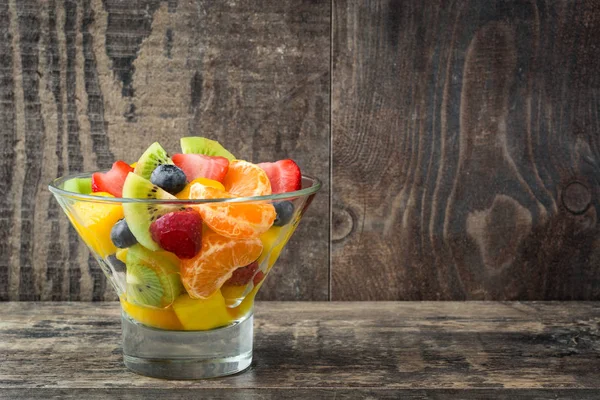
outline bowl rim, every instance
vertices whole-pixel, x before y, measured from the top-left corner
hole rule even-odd
[[[143,199],[136,198],[104,197],[78,193],[65,190],[60,187],[65,181],[76,178],[89,178],[93,173],[100,172],[107,172],[107,169],[102,171],[86,172],[67,175],[62,176],[52,180],[48,186],[50,192],[57,196],[78,201],[82,201],[102,203],[116,203],[120,204],[129,203],[160,204],[172,204],[176,205],[189,204],[224,203],[235,203],[265,201],[282,200],[288,200],[312,195],[318,192],[322,187],[322,181],[315,177],[302,174],[302,180],[307,179],[313,182],[310,186],[296,191],[260,196],[254,196],[216,199]]]

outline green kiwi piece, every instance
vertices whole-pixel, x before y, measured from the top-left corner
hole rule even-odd
[[[123,207],[125,219],[129,228],[139,243],[151,250],[160,250],[159,245],[152,239],[150,231],[150,225],[161,216],[169,212],[176,211],[181,208],[173,205],[167,205],[143,203],[132,203],[124,202]],[[159,187],[151,183],[150,181],[139,176],[134,173],[129,173],[125,181],[123,188],[123,198],[155,199],[172,200],[176,200],[176,197],[170,194]]]
[[[127,300],[132,303],[157,307],[160,307],[166,291],[162,284],[156,271],[142,264],[130,262],[128,264],[126,276],[126,290]]]
[[[166,151],[158,142],[155,142],[144,152],[137,162],[134,172],[138,175],[149,180],[154,169],[158,166],[164,164],[173,164],[173,163]]]
[[[127,257],[132,257],[145,264],[154,265],[161,268],[170,273],[179,273],[180,261],[178,257],[172,253],[163,250],[159,251],[152,251],[138,244],[129,248],[127,252]]]
[[[165,252],[153,252],[146,249],[138,244],[130,248],[127,253],[126,294],[129,302],[141,305],[155,307],[165,307],[171,304],[184,290],[179,274],[179,261],[175,256]]]
[[[92,191],[92,187],[91,178],[73,178],[66,181],[63,185],[63,189],[67,191],[72,192],[83,194],[90,194]]]
[[[180,139],[181,146],[183,154],[201,154],[209,156],[218,156],[227,158],[230,162],[231,161],[237,158],[224,148],[219,142],[202,137],[185,137]]]

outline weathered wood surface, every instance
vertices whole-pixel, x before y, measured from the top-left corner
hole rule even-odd
[[[107,167],[116,157],[129,160],[155,138],[173,150],[182,135],[200,133],[216,137],[242,157],[261,160],[293,156],[307,170],[326,182],[259,297],[266,299],[343,300],[600,299],[599,163],[600,101],[600,4],[597,0],[455,1],[263,0],[259,1],[157,0],[0,0],[0,215],[0,300],[112,300],[114,293],[45,188],[49,180],[64,173]],[[334,185],[329,205],[329,164]]]
[[[332,300],[505,299],[600,299],[600,232],[598,228],[600,159],[599,135],[600,129],[600,2],[595,0],[479,1],[454,1],[388,0],[380,1],[333,1],[332,142]]]
[[[330,1],[224,1],[16,0],[0,0],[0,213],[0,300],[108,300],[116,298],[98,267],[46,189],[50,180],[63,174],[109,167],[115,159],[134,160],[152,141],[159,140],[169,151],[177,151],[180,137],[199,133],[218,139],[240,157],[257,161],[294,157],[304,169],[326,182],[280,261],[279,267],[259,295],[264,299],[328,299],[328,225],[330,21]]]
[[[373,400],[377,399],[388,400],[486,400],[490,399],[499,400],[597,400],[599,395],[598,390],[574,389],[565,390],[544,389],[518,390],[510,389],[471,389],[467,391],[460,389],[383,389],[369,390],[360,388],[344,389],[333,388],[319,389],[282,389],[274,388],[226,390],[222,389],[139,389],[107,389],[85,388],[67,389],[33,388],[31,389],[4,389],[0,395],[0,399],[21,400],[37,399],[76,400],[84,399],[91,400],[120,399],[119,400],[166,398],[170,400],[188,400],[200,395],[203,400],[247,400],[251,399],[270,400],[304,400],[308,399],[329,400]]]
[[[170,398],[184,398],[192,391],[203,398],[279,398],[351,398],[468,399],[493,398],[514,399],[576,398],[591,399],[600,397],[600,303],[586,302],[552,303],[444,302],[351,302],[337,303],[259,302],[256,308],[254,361],[249,371],[234,376],[205,381],[166,381],[143,377],[128,372],[122,364],[119,310],[118,303],[55,302],[8,302],[0,310],[0,398],[72,398],[85,394],[85,398],[102,398],[102,394],[122,398],[152,398],[167,392]]]

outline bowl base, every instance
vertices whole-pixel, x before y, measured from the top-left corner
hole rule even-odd
[[[127,314],[123,313],[122,318],[123,342],[123,355],[125,366],[133,372],[147,376],[166,379],[201,379],[218,377],[234,374],[243,370],[250,366],[252,359],[253,325],[253,315],[251,314],[246,318],[229,326],[207,331],[173,331],[156,329],[142,325],[130,318]]]
[[[252,352],[235,357],[231,357],[224,359],[190,359],[186,360],[176,359],[150,359],[134,357],[126,355],[123,357],[125,366],[130,370],[138,374],[150,377],[173,380],[191,380],[212,378],[230,375],[240,372],[246,369],[251,365],[252,357]]]

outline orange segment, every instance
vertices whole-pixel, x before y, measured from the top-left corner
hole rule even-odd
[[[234,160],[230,162],[228,171],[223,183],[226,191],[238,197],[260,196],[272,194],[271,184],[267,175],[261,168],[254,164],[240,160]]]
[[[189,199],[190,190],[191,186],[195,183],[199,183],[205,186],[212,187],[219,190],[224,191],[224,185],[217,181],[206,178],[197,178],[191,182],[180,192],[175,196],[179,199]]]
[[[190,297],[204,299],[209,297],[223,285],[231,276],[233,271],[237,268],[248,265],[259,257],[263,247],[262,243],[259,238],[233,240],[207,230],[203,236],[201,250],[195,258],[181,261],[181,279]]]
[[[232,238],[252,238],[257,237],[268,230],[272,225],[276,216],[275,208],[271,204],[265,203],[220,203],[196,205],[192,206],[200,213],[206,225],[216,232],[224,236]],[[199,184],[193,184],[190,190],[190,199],[209,199],[232,198],[237,197],[232,194]]]

